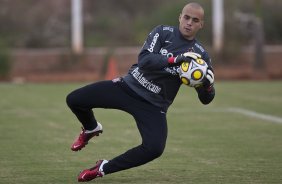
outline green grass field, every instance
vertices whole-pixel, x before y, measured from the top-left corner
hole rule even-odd
[[[208,106],[201,105],[197,99],[195,91],[191,88],[183,86],[168,113],[168,121],[169,133],[166,149],[162,157],[140,167],[105,176],[89,183],[158,184],[170,184],[174,183],[185,184],[282,184],[282,81],[270,82],[231,82],[218,82],[216,86],[217,94],[215,100]],[[66,94],[84,84],[27,84],[19,85],[2,83],[0,87],[0,184],[68,184],[77,183],[76,178],[80,170],[93,166],[96,161],[102,158],[109,159],[140,143],[140,137],[132,117],[121,111],[112,110],[96,109],[96,117],[104,125],[104,133],[94,141],[90,141],[86,148],[77,153],[71,151],[70,146],[80,130],[80,125],[67,107],[65,101]]]

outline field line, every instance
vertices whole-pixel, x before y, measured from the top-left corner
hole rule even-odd
[[[252,117],[263,120],[269,121],[275,123],[282,124],[282,118],[280,117],[266,114],[260,113],[253,111],[241,108],[235,107],[229,107],[231,108],[227,108],[226,111],[235,113],[242,114],[247,116]]]
[[[236,107],[231,107],[227,108],[223,108],[225,109],[219,108],[217,108],[212,110],[208,110],[206,111],[215,112],[222,112],[235,113],[262,120],[265,120],[274,123],[282,124],[282,117],[275,116],[267,114],[260,113],[253,111],[242,108]],[[188,109],[181,108],[173,108],[169,110],[170,113],[177,114],[187,113]]]

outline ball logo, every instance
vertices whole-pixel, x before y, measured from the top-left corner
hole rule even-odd
[[[202,78],[203,74],[201,70],[198,69],[196,70],[192,73],[192,77],[194,80],[198,80]]]
[[[187,84],[185,85],[189,85],[189,80],[187,78],[183,77],[181,79],[182,83]]]
[[[205,65],[205,61],[202,59],[198,58],[196,61],[197,63],[201,65]]]
[[[187,62],[183,62],[181,65],[181,69],[185,72],[187,72],[189,68],[189,63]]]

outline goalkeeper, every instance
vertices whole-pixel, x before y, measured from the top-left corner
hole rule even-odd
[[[184,61],[189,62],[193,59],[201,58],[206,61],[209,66],[203,82],[202,86],[195,88],[200,101],[204,104],[209,104],[213,99],[215,95],[214,82],[214,76],[210,59],[207,52],[195,38],[198,31],[203,28],[204,20],[204,9],[197,3],[190,3],[185,5],[179,17],[179,26],[169,26],[161,25],[154,28],[148,36],[138,57],[138,62],[131,67],[127,75],[110,81],[102,81],[91,84],[73,91],[67,97],[67,103],[69,107],[76,116],[82,125],[82,131],[70,148],[74,151],[78,151],[85,147],[90,139],[102,133],[103,129],[101,123],[97,122],[92,109],[97,108],[105,108],[118,109],[131,114],[134,118],[142,139],[141,144],[109,160],[98,160],[92,168],[83,170],[78,177],[79,182],[89,181],[98,177],[139,166],[149,162],[161,156],[165,148],[167,136],[167,121],[166,114],[167,110],[172,103],[182,83],[177,72],[180,64]],[[120,130],[122,136],[122,130]]]

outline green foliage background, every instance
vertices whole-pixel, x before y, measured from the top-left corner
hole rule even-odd
[[[87,47],[102,46],[134,46],[142,44],[147,35],[155,26],[160,24],[177,25],[179,13],[184,5],[192,1],[182,0],[144,0],[140,1],[126,0],[83,0],[84,38]],[[18,48],[38,48],[61,47],[69,47],[70,43],[71,24],[70,11],[70,0],[51,0],[47,1],[41,0],[16,0],[10,1],[4,0],[0,0],[0,42],[5,42],[9,47]],[[249,44],[252,33],[240,23],[234,19],[234,12],[238,11],[255,15],[260,16],[263,20],[265,32],[265,38],[266,44],[282,44],[282,29],[280,7],[282,6],[282,1],[274,0],[238,0],[234,1],[224,1],[225,17],[225,43],[239,46]],[[205,30],[200,32],[199,39],[207,45],[211,45],[212,26],[211,17],[211,0],[196,0],[206,9]]]

